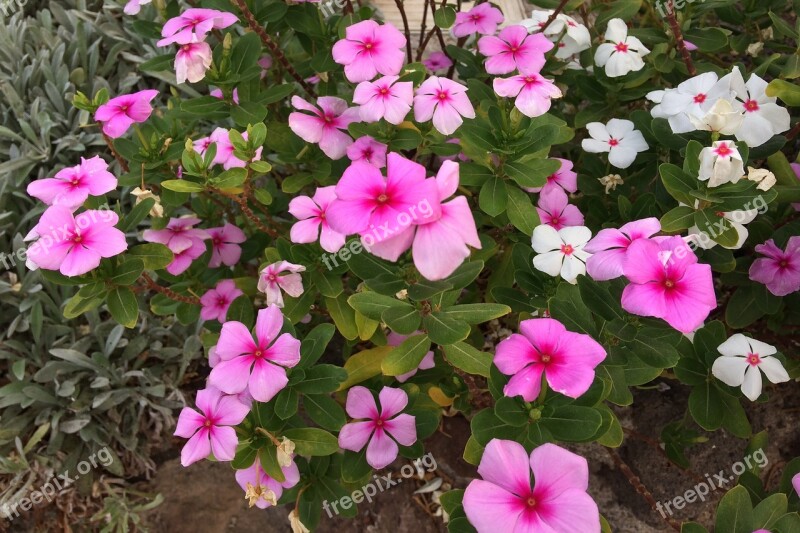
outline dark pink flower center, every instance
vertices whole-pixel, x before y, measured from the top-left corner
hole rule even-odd
[[[370,148],[366,148],[363,153],[364,158],[368,160],[372,158],[373,154],[373,150]]]
[[[76,187],[80,185],[80,178],[75,177],[71,182],[72,187]]]
[[[540,362],[544,364],[547,364],[551,362],[552,358],[551,354],[544,353],[540,355]]]
[[[787,268],[789,264],[789,262],[787,259],[783,259],[778,262],[779,267],[783,269]]]
[[[217,305],[221,307],[225,306],[227,303],[226,299],[223,297],[219,297],[217,301]]]
[[[759,355],[755,353],[748,353],[747,356],[747,362],[752,366],[756,366],[760,364],[761,360]]]
[[[667,278],[663,281],[663,285],[665,289],[672,289],[675,287],[676,283],[674,280]]]
[[[379,89],[379,94],[384,96],[389,94],[390,91],[389,91],[388,87],[384,86]]]
[[[203,425],[205,428],[209,428],[213,426],[213,421],[208,418],[206,418],[203,423]]]
[[[388,203],[389,199],[389,197],[384,193],[379,195],[376,199],[377,203],[381,204],[382,205]]]
[[[379,418],[375,420],[375,422],[376,426],[381,427],[384,425],[384,420],[380,418]]]
[[[551,218],[551,225],[556,226],[560,224],[560,220],[558,216],[555,216]]]
[[[447,100],[449,97],[448,91],[441,90],[436,92],[436,96],[439,100],[443,102]]]
[[[277,276],[275,274],[271,274],[267,276],[267,279],[272,282],[274,282],[277,280]]]
[[[616,44],[615,49],[617,52],[623,53],[627,53],[629,48],[627,44],[623,42],[620,42]]]
[[[535,84],[538,82],[538,78],[534,75],[529,75],[524,77],[524,80],[526,84]]]
[[[754,112],[758,110],[759,109],[759,105],[757,101],[755,100],[749,99],[751,100],[747,100],[744,104],[744,107],[747,112]]]
[[[727,144],[722,144],[714,151],[716,152],[718,156],[725,157],[729,156],[732,152],[732,151],[728,146]]]
[[[253,355],[255,358],[259,358],[263,357],[264,353],[261,349],[257,349],[253,354]]]
[[[537,503],[536,499],[532,496],[526,499],[525,504],[526,504],[528,508],[534,508],[537,504]]]
[[[563,244],[565,245],[561,245],[561,251],[564,255],[568,256],[572,254],[574,252],[574,248],[572,245],[568,244]]]
[[[333,123],[336,117],[330,114],[327,114],[327,113],[323,115],[323,119],[326,123],[330,124]]]
[[[222,242],[220,238],[219,237],[215,237],[213,240],[213,244],[218,246],[222,244]]]
[[[618,145],[619,144],[619,140],[612,138],[611,137],[608,141],[608,144],[613,147]]]
[[[480,21],[482,18],[483,17],[479,14],[472,14],[470,17],[471,20],[476,23]]]
[[[706,95],[702,93],[698,93],[698,94],[694,96],[694,102],[699,104],[702,103],[706,100],[707,96]]]
[[[82,237],[79,235],[75,235],[72,237],[72,241],[75,243],[81,243],[82,241]]]

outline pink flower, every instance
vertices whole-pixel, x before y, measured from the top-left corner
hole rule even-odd
[[[61,205],[53,205],[45,210],[38,223],[28,235],[39,239],[27,248],[27,263],[31,269],[36,267],[48,270],[58,270],[64,275],[70,277],[84,274],[98,267],[102,258],[109,258],[117,255],[128,249],[124,233],[114,227],[119,221],[118,215],[111,210],[88,210],[74,216],[71,209]]]
[[[233,13],[201,8],[192,8],[185,11],[180,15],[167,21],[162,28],[162,39],[157,42],[157,46],[166,46],[173,43],[182,44],[203,41],[207,35],[214,29],[224,29],[239,21]]]
[[[361,120],[368,123],[376,122],[383,118],[389,123],[397,125],[403,122],[411,108],[413,97],[413,82],[397,82],[399,76],[385,76],[373,82],[365,81],[359,84],[354,91],[353,102],[360,105],[359,111]]]
[[[250,506],[255,506],[262,509],[272,506],[272,497],[276,500],[280,499],[284,488],[291,488],[299,482],[300,476],[297,465],[293,462],[288,467],[281,467],[285,480],[281,483],[269,476],[261,466],[259,460],[257,459],[250,467],[236,471],[235,478],[240,487],[246,492],[246,498],[258,498],[250,501]]]
[[[383,177],[380,170],[373,166],[363,162],[352,163],[345,171],[335,189],[337,198],[327,207],[326,216],[332,229],[342,234],[347,235],[382,229],[383,235],[392,235],[400,222],[400,218],[409,219],[405,225],[419,223],[417,209],[423,211],[427,208],[438,213],[438,192],[434,183],[425,179],[425,167],[408,160],[396,153],[389,153],[388,158],[387,178]]]
[[[440,51],[435,51],[430,54],[427,59],[421,61],[431,74],[436,74],[451,67],[453,64],[452,60],[444,53]]]
[[[247,389],[255,401],[268,402],[289,383],[285,368],[295,367],[300,359],[300,342],[288,333],[278,336],[283,325],[284,318],[279,308],[274,304],[264,309],[259,310],[255,328],[255,340],[245,325],[236,321],[228,321],[223,324],[216,350],[220,360],[209,375],[209,384],[229,394],[238,394]]]
[[[568,203],[568,198],[566,193],[559,186],[542,192],[539,199],[537,210],[540,219],[543,224],[547,224],[558,230],[570,226],[582,226],[584,223],[584,217],[577,207]]]
[[[202,256],[206,249],[205,240],[211,237],[205,230],[193,228],[194,225],[200,223],[200,219],[195,217],[186,217],[176,219],[172,218],[165,228],[160,230],[147,229],[143,233],[144,241],[164,244],[174,253],[174,260],[165,268],[170,274],[177,275],[188,269],[194,260]]]
[[[179,417],[174,435],[189,439],[181,453],[181,464],[186,467],[205,458],[212,452],[216,461],[231,461],[235,455],[238,439],[233,427],[241,423],[251,410],[232,396],[225,396],[213,386],[197,392],[196,402],[199,412],[189,407],[183,407]]]
[[[424,122],[433,119],[433,125],[441,134],[448,135],[454,133],[463,122],[462,116],[468,118],[475,118],[475,111],[466,94],[467,87],[449,79],[432,76],[422,83],[418,89],[414,98],[414,113],[416,122]]]
[[[767,256],[755,260],[749,270],[750,279],[766,285],[768,290],[776,296],[784,296],[800,290],[800,237],[792,236],[789,240],[785,250],[779,249],[772,238],[767,241],[755,247],[755,251]]]
[[[577,398],[586,392],[593,382],[595,374],[594,368],[606,358],[606,350],[589,335],[567,331],[561,322],[548,318],[538,318],[521,321],[519,328],[521,334],[513,334],[498,345],[494,363],[501,372],[512,377],[504,389],[504,394],[509,397],[520,396],[527,402],[533,401],[539,396],[543,376],[552,389],[571,398]]]
[[[800,473],[793,475],[792,482],[792,484],[795,491],[799,496],[800,494]]]
[[[221,323],[225,323],[227,313],[230,306],[233,301],[244,293],[237,288],[233,280],[229,279],[225,279],[217,283],[216,287],[206,292],[200,299],[202,307],[200,315],[204,321],[217,320]]]
[[[139,13],[142,5],[150,4],[152,0],[128,0],[128,1],[124,8],[124,13],[130,15],[135,15]]]
[[[486,64],[486,71],[490,74],[506,74],[518,69],[523,73],[534,73],[540,71],[545,62],[544,54],[553,48],[553,43],[540,33],[530,35],[524,26],[514,25],[502,29],[498,36],[488,35],[481,38],[478,42],[478,48],[481,54],[487,57]]]
[[[281,261],[267,266],[261,271],[257,287],[259,291],[264,292],[266,296],[267,305],[274,305],[278,308],[284,307],[284,302],[281,289],[287,293],[290,297],[299,297],[303,292],[302,277],[299,272],[305,272],[305,266],[294,264],[287,261]],[[281,275],[285,272],[289,272],[287,275]]]
[[[346,412],[350,417],[362,420],[349,422],[343,426],[339,434],[339,445],[342,449],[358,452],[367,445],[366,459],[369,465],[376,469],[381,469],[389,465],[398,455],[398,445],[411,446],[417,439],[415,417],[408,414],[399,414],[407,406],[408,396],[402,389],[383,387],[379,394],[380,410],[370,390],[360,385],[349,389],[346,404]]]
[[[318,143],[321,150],[330,158],[336,160],[344,156],[347,149],[353,141],[346,131],[351,123],[360,121],[358,108],[347,108],[347,101],[334,97],[320,97],[317,101],[319,109],[298,96],[292,96],[292,104],[295,109],[312,113],[311,115],[299,112],[294,112],[289,115],[289,125],[293,132],[307,142],[312,143]]]
[[[588,463],[585,459],[556,445],[548,443],[537,447],[529,456],[521,444],[508,440],[493,439],[487,444],[477,471],[483,479],[472,480],[465,491],[463,500],[464,510],[470,523],[481,533],[507,532],[576,533],[600,533],[601,527],[598,506],[587,492],[589,479]],[[531,471],[534,481],[531,487]]]
[[[386,154],[388,149],[387,145],[378,142],[370,136],[362,136],[347,148],[347,156],[353,162],[363,161],[378,168],[383,168],[386,164]]]
[[[336,42],[332,50],[333,57],[336,62],[345,66],[345,74],[348,80],[355,83],[371,80],[379,73],[390,76],[394,76],[399,73],[403,65],[405,54],[403,49],[406,45],[406,39],[400,31],[392,25],[388,23],[381,25],[372,20],[365,20],[346,27],[346,38]]]
[[[202,256],[206,251],[206,246],[203,240],[199,239],[194,239],[189,247],[174,253],[173,261],[164,269],[172,275],[179,275],[188,269],[192,265],[193,261]]]
[[[697,258],[680,236],[663,239],[659,242],[641,238],[634,241],[629,245],[623,268],[624,275],[632,282],[623,290],[622,301],[623,308],[631,313],[643,316],[649,316],[663,319],[674,328],[684,333],[689,333],[700,327],[709,314],[717,305],[714,290],[710,265],[697,263]]]
[[[403,383],[415,375],[420,370],[427,370],[435,367],[434,353],[432,350],[427,352],[417,367],[408,372],[394,377],[400,382]],[[410,336],[399,334],[391,331],[387,336],[387,344],[394,347],[398,346]],[[417,331],[411,334],[414,335],[421,333]]]
[[[345,236],[333,230],[328,223],[326,212],[330,203],[336,199],[335,186],[317,188],[313,198],[298,196],[293,198],[289,204],[289,212],[299,220],[290,230],[290,240],[294,243],[309,243],[314,242],[319,238],[321,247],[328,253],[337,253],[345,243]]]
[[[573,193],[577,191],[577,173],[572,170],[573,164],[570,160],[558,158],[550,158],[561,162],[561,167],[553,174],[548,176],[546,184],[540,188],[524,188],[529,192],[543,192],[553,188],[559,187],[567,192]]]
[[[639,239],[647,239],[659,232],[661,228],[659,220],[651,217],[627,223],[618,229],[611,228],[603,229],[583,248],[592,255],[587,261],[587,272],[594,280],[603,281],[617,278],[623,275],[623,270],[628,249],[631,243]]]
[[[227,222],[224,226],[206,230],[210,237],[212,248],[212,254],[209,263],[209,267],[216,268],[223,264],[227,266],[232,266],[238,264],[243,249],[238,245],[247,241],[244,232],[239,228]]]
[[[117,179],[112,173],[108,172],[108,165],[102,158],[96,156],[89,159],[81,158],[81,163],[77,166],[65,168],[56,173],[54,177],[36,180],[28,185],[27,193],[48,205],[61,205],[74,209],[83,204],[89,196],[100,196],[114,190],[117,185]]]
[[[225,170],[233,168],[245,168],[248,162],[240,159],[234,155],[235,148],[230,140],[230,130],[223,128],[216,128],[209,137],[209,141],[216,143],[216,154],[212,164],[221,164]],[[195,142],[195,149],[198,148],[197,143],[201,143],[200,148],[205,147],[201,153],[203,156],[208,145],[204,139]],[[254,160],[260,160],[262,156],[263,147],[258,147],[255,155]],[[247,132],[242,132],[242,137],[245,141],[249,139]]]
[[[175,62],[176,77],[179,84],[186,82],[195,83],[204,79],[206,71],[210,68],[212,61],[212,54],[210,45],[205,42],[194,41],[181,45],[176,55]]]
[[[494,34],[497,30],[497,26],[505,20],[500,10],[492,6],[488,1],[477,5],[466,12],[457,12],[456,19],[452,30],[454,36],[458,38],[465,37],[475,33],[486,35]]]
[[[160,93],[156,90],[145,90],[135,93],[119,96],[111,99],[97,109],[94,116],[95,120],[102,123],[104,133],[112,138],[118,138],[125,134],[132,124],[145,122],[150,116],[153,110],[151,102]]]
[[[494,90],[499,96],[511,98],[516,96],[515,106],[520,112],[529,117],[538,117],[550,110],[552,98],[559,98],[563,95],[554,83],[537,73],[524,73],[508,78],[494,78],[493,83]]]
[[[222,89],[219,88],[212,90],[209,94],[214,97],[220,99],[224,99],[224,95]],[[234,88],[232,94],[232,99],[234,103],[238,105],[240,102],[239,97],[238,88]]]

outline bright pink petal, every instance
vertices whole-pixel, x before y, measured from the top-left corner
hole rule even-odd
[[[272,364],[263,359],[261,360],[256,360],[248,382],[248,390],[254,400],[261,402],[267,402],[271,400],[287,385],[288,379],[284,368]]]
[[[384,432],[382,428],[378,427],[374,433],[367,447],[366,459],[369,465],[376,469],[381,469],[387,466],[396,459],[399,451],[397,443],[393,440]]]

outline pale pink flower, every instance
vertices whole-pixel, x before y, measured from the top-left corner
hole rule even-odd
[[[216,128],[209,138],[210,141],[216,143],[216,155],[211,165],[221,164],[226,171],[232,168],[242,168],[246,167],[248,162],[240,159],[234,154],[235,149],[230,139],[230,130],[223,128]],[[263,147],[258,147],[253,160],[260,160],[263,152]],[[246,142],[248,139],[248,132],[241,132],[242,137]],[[202,142],[201,147],[205,146],[207,150],[207,146],[204,139],[195,142]],[[198,146],[194,145],[197,151]],[[205,151],[201,152],[203,156]]]
[[[523,73],[507,78],[494,78],[493,85],[495,92],[502,97],[515,98],[515,106],[520,112],[529,117],[536,117],[544,114],[551,108],[551,99],[561,97],[562,93],[554,83],[535,72]]]
[[[450,68],[453,64],[452,60],[443,52],[439,51],[435,51],[430,54],[422,63],[431,74],[437,74]]]
[[[389,123],[397,125],[402,123],[410,110],[413,99],[413,82],[398,82],[399,76],[385,76],[373,82],[367,80],[359,84],[354,91],[353,102],[360,105],[359,112],[361,120],[368,123],[376,122],[383,118]]]
[[[174,254],[173,261],[165,268],[170,274],[177,275],[188,269],[194,260],[203,255],[206,250],[205,240],[210,238],[209,234],[202,229],[192,227],[200,222],[200,219],[195,217],[186,217],[182,218],[172,218],[165,228],[159,230],[149,229],[144,231],[143,236],[144,241],[165,244]]]
[[[570,226],[584,226],[584,217],[577,206],[570,204],[567,194],[559,187],[557,187],[541,192],[537,206],[537,210],[541,223],[549,225],[558,230]]]
[[[216,268],[221,265],[232,266],[237,264],[241,256],[242,250],[240,245],[246,241],[246,237],[243,231],[239,228],[229,223],[225,223],[223,227],[210,228],[206,230],[210,237],[212,248],[212,254],[209,263],[209,267]]]
[[[182,14],[167,21],[162,28],[162,39],[157,42],[157,46],[165,46],[175,43],[182,45],[196,41],[203,41],[208,34],[214,29],[224,29],[238,22],[238,18],[232,13],[210,9],[196,8],[186,9]]]
[[[43,178],[30,183],[27,188],[27,193],[48,205],[61,205],[74,209],[83,204],[89,196],[100,196],[114,190],[117,185],[117,178],[109,172],[107,163],[98,155],[89,159],[81,158],[81,163],[73,167],[65,168],[56,173],[53,178]]]
[[[294,461],[288,466],[281,468],[285,478],[284,482],[279,482],[267,474],[262,467],[258,458],[250,467],[236,471],[235,476],[236,481],[249,498],[258,495],[258,499],[250,503],[250,507],[255,506],[261,510],[272,506],[270,499],[274,496],[275,500],[281,499],[283,489],[293,487],[299,482],[300,474],[297,466]]]
[[[455,132],[463,122],[462,117],[475,118],[475,111],[466,93],[468,88],[450,79],[433,76],[422,83],[418,89],[414,98],[414,113],[416,122],[425,122],[432,119],[434,127],[442,134],[449,135]]]
[[[224,95],[222,89],[218,88],[210,91],[209,95],[219,99],[223,99]],[[238,105],[240,102],[239,97],[238,88],[234,88],[232,92],[232,99],[234,103]]]
[[[261,272],[257,287],[259,291],[265,293],[266,297],[267,305],[274,305],[280,308],[284,306],[283,296],[281,290],[285,291],[290,297],[299,297],[303,292],[302,277],[300,273],[305,271],[305,266],[294,264],[287,261],[281,261],[266,266]]]
[[[639,315],[660,318],[682,333],[691,333],[701,326],[709,314],[717,306],[710,265],[697,263],[697,258],[681,237],[676,236],[656,241],[641,238],[634,241],[629,245],[623,267],[624,275],[632,282],[623,290],[622,305],[627,312]]]
[[[139,13],[142,5],[150,4],[152,0],[128,0],[123,10],[125,14],[131,15],[135,15]]]
[[[519,326],[520,334],[513,334],[498,344],[494,363],[502,373],[512,377],[504,389],[504,394],[509,397],[520,396],[526,401],[534,401],[540,394],[543,374],[549,386],[557,392],[573,398],[578,398],[588,390],[594,379],[596,366],[604,360],[607,354],[604,348],[588,335],[567,331],[562,322],[549,318],[536,318],[522,321]]]
[[[72,209],[61,205],[54,205],[47,208],[28,236],[39,239],[28,247],[26,264],[31,268],[41,268],[47,270],[58,270],[64,275],[70,277],[84,274],[98,267],[102,259],[116,256],[128,249],[124,233],[114,227],[119,221],[118,215],[111,210],[87,210],[77,215],[73,214]]]
[[[585,459],[550,442],[537,447],[529,456],[521,444],[508,440],[493,439],[487,444],[477,471],[484,478],[471,481],[464,494],[463,502],[464,510],[470,523],[481,533],[511,532],[520,533],[600,533],[601,527],[598,506],[587,492],[589,480],[588,464]]]
[[[188,248],[175,252],[173,261],[165,268],[171,275],[179,275],[188,269],[194,261],[203,255],[206,251],[206,246],[204,241],[199,239],[195,239]]]
[[[456,19],[452,30],[454,37],[461,38],[476,33],[483,35],[490,35],[495,33],[499,24],[505,21],[502,12],[498,9],[494,7],[488,2],[484,2],[477,5],[468,11],[464,12],[457,12]]]
[[[318,238],[321,246],[326,252],[333,253],[338,252],[344,244],[346,239],[344,235],[333,230],[328,223],[326,212],[330,204],[336,199],[335,186],[317,188],[313,198],[298,196],[292,199],[289,204],[289,212],[299,220],[290,230],[290,240],[295,243],[307,243],[316,242]]]
[[[212,453],[216,461],[231,461],[235,456],[238,438],[233,427],[241,423],[251,410],[235,397],[225,395],[212,386],[197,392],[196,403],[199,412],[189,407],[184,407],[180,413],[174,435],[189,439],[181,451],[181,464],[186,467],[207,457]]]
[[[357,83],[373,79],[379,73],[390,76],[394,76],[399,73],[404,63],[406,39],[400,31],[392,25],[387,23],[381,25],[372,20],[366,20],[347,26],[345,39],[338,40],[332,48],[333,59],[338,63],[344,66],[345,75],[350,82]]]
[[[389,465],[398,455],[398,445],[411,446],[418,440],[414,416],[402,412],[408,404],[408,396],[402,389],[383,387],[379,394],[379,407],[376,403],[371,390],[361,386],[355,386],[348,391],[346,403],[346,412],[351,418],[358,419],[344,425],[339,434],[339,446],[343,449],[357,452],[367,446],[366,457],[367,463],[375,469],[381,469]]]
[[[268,402],[289,383],[285,369],[293,367],[300,361],[300,341],[288,333],[278,336],[283,325],[284,318],[279,308],[273,304],[258,312],[255,329],[255,340],[246,326],[238,321],[228,321],[223,324],[215,354],[221,359],[210,373],[208,383],[229,394],[238,394],[247,389],[255,401]]]
[[[767,257],[755,259],[749,271],[749,276],[751,280],[764,284],[771,293],[777,296],[784,296],[800,290],[800,236],[791,236],[785,250],[781,250],[772,239],[755,247],[755,251]]]
[[[409,372],[395,376],[395,377],[399,382],[403,383],[415,375],[420,370],[425,370],[435,368],[434,353],[431,349],[425,355],[417,367]],[[387,345],[395,347],[398,346],[411,335],[402,335],[391,331],[387,336]],[[420,334],[421,332],[418,331],[411,334],[412,335]]]
[[[478,42],[478,50],[487,58],[485,66],[488,74],[506,74],[518,70],[522,73],[538,73],[545,64],[544,54],[553,48],[553,43],[541,34],[529,34],[526,28],[520,25],[512,25],[503,29],[497,36],[489,35],[482,37]]]
[[[292,112],[289,116],[288,123],[293,132],[307,142],[317,144],[328,157],[335,160],[342,158],[353,141],[347,131],[348,126],[352,123],[360,121],[360,112],[358,107],[348,108],[345,100],[335,97],[320,97],[317,101],[319,108],[314,106],[298,96],[293,96],[292,101],[293,108],[310,113]]]
[[[569,193],[575,193],[577,190],[577,173],[572,170],[574,164],[570,160],[559,158],[550,158],[554,160],[560,161],[561,165],[559,169],[554,173],[547,177],[547,181],[543,187],[537,188],[524,188],[529,192],[543,192],[553,188],[560,188]]]
[[[628,249],[631,243],[639,239],[648,239],[660,231],[661,227],[658,219],[652,217],[626,223],[618,229],[612,228],[603,229],[583,248],[592,255],[587,261],[586,265],[589,276],[598,281],[605,281],[623,276],[623,269]]]
[[[347,148],[347,157],[353,162],[363,161],[378,168],[383,168],[386,164],[386,157],[388,146],[378,142],[370,136],[362,136]]]
[[[698,180],[708,181],[708,187],[715,187],[727,183],[737,183],[745,174],[742,157],[733,141],[715,141],[712,146],[703,148],[700,153],[700,166]]]
[[[244,294],[241,290],[237,288],[234,281],[230,279],[226,279],[220,281],[215,288],[208,291],[199,299],[202,306],[200,316],[204,321],[216,320],[223,324],[226,320],[226,317],[229,307],[235,299]]]
[[[151,102],[160,92],[156,90],[144,90],[135,93],[119,96],[111,99],[106,103],[98,107],[94,116],[95,120],[102,123],[104,133],[112,138],[118,138],[125,134],[133,124],[145,122],[150,116],[153,110]]]
[[[181,45],[176,55],[174,66],[175,66],[177,83],[179,84],[187,82],[195,83],[204,79],[206,71],[210,68],[212,61],[212,53],[210,45],[205,42],[192,41]]]

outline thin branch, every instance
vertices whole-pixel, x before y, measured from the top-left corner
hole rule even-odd
[[[562,0],[553,12],[545,22],[545,23],[542,27],[542,32],[544,32],[563,10],[568,2],[570,0]]]
[[[351,0],[346,0],[344,8],[342,12],[345,15],[354,13],[354,7]]]
[[[697,72],[693,64],[690,53],[686,46],[680,27],[676,17],[674,5],[674,0],[670,0],[666,7],[667,15],[666,17],[672,32],[676,40],[678,49],[681,54],[689,75],[694,77],[697,73]]]
[[[316,94],[313,88],[294,68],[289,62],[282,50],[272,39],[262,26],[258,22],[247,6],[244,0],[230,0],[230,2],[240,9],[249,26],[260,38],[264,44],[283,67],[303,88],[309,95],[315,98]]]
[[[423,8],[423,13],[419,38],[418,49],[422,46],[423,40],[426,30],[427,19],[428,9],[428,3],[424,1]]]
[[[232,200],[238,204],[242,212],[248,220],[249,220],[260,230],[266,233],[273,238],[278,238],[281,234],[276,230],[266,225],[260,220],[249,206],[248,203],[248,197],[229,194],[219,189],[213,189],[214,192]]]
[[[184,296],[166,287],[157,284],[147,273],[142,273],[141,278],[149,289],[153,290],[162,294],[175,301],[195,305],[200,305],[200,301],[197,297]]]
[[[127,163],[123,157],[118,153],[113,145],[112,139],[104,132],[102,132],[103,137],[109,149],[113,156],[120,166],[124,173],[129,172],[129,167]]]
[[[403,0],[395,0],[395,3],[400,13],[402,19],[406,41],[406,48],[408,64],[412,62],[412,52],[411,37],[409,25],[407,16],[405,12]]]
[[[433,28],[435,31],[440,44],[441,51],[452,61],[455,60],[449,54],[446,49],[446,44],[441,29],[438,25]],[[430,5],[433,13],[435,14],[436,8],[435,0],[430,0]],[[443,7],[446,3],[446,0],[443,1]]]

